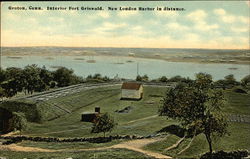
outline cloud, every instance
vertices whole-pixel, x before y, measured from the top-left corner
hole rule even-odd
[[[214,12],[216,15],[220,15],[221,16],[226,14],[226,11],[223,9],[215,9]]]
[[[177,31],[185,31],[189,29],[189,27],[182,25],[178,24],[180,23],[173,22],[172,23],[166,24],[166,27],[169,29]]]
[[[208,31],[216,29],[220,28],[219,27],[219,25],[215,24],[210,25],[203,21],[200,21],[199,23],[198,21],[194,27],[196,29],[202,31]]]
[[[224,9],[220,8],[221,9],[215,9],[214,12],[215,15],[218,15],[221,20],[226,23],[234,23],[236,22],[247,23],[245,24],[249,23],[249,18],[244,16],[237,16],[227,13]]]
[[[192,33],[188,33],[184,35],[184,40],[185,38],[188,42],[189,40],[189,44],[191,42],[195,42],[200,41],[200,36],[197,34]]]
[[[193,12],[192,12],[187,15],[187,18],[195,22],[200,21],[204,21],[207,16],[207,13],[203,10],[197,10]]]
[[[128,34],[121,36],[100,36],[95,34],[91,34],[88,36],[84,36],[76,34],[72,36],[62,35],[54,35],[44,34],[38,31],[33,31],[26,33],[19,33],[12,30],[2,30],[1,38],[2,39],[2,46],[54,46],[77,47],[118,47],[136,47],[167,48],[180,48],[180,43],[182,48],[208,48],[225,49],[248,48],[248,38],[240,37],[235,39],[238,40],[242,43],[236,45],[234,41],[235,38],[229,37],[220,37],[216,39],[212,39],[204,42],[198,34],[190,33],[184,34],[182,39],[175,40],[168,36],[154,37],[150,37],[146,38],[140,37],[133,35]],[[140,26],[136,28],[140,30]]]
[[[238,17],[238,18],[240,22],[248,24],[246,23],[249,23],[249,17],[241,16]],[[249,3],[250,3],[250,2],[249,1]]]
[[[207,13],[203,10],[197,10],[193,12],[192,12],[187,15],[187,18],[192,21],[193,21],[194,25],[195,24],[193,28],[200,31],[208,31],[220,28],[218,24],[210,24],[212,25],[207,24],[206,20],[207,16]],[[223,14],[225,13],[221,10],[217,10],[216,12],[218,12],[219,14]]]
[[[221,18],[223,22],[227,23],[231,23],[235,22],[236,18],[235,16],[231,15],[224,15],[226,16],[222,16]]]
[[[245,44],[249,44],[249,41],[250,39],[245,37],[240,37],[238,38],[241,43]],[[249,49],[249,48],[248,47],[248,49]]]
[[[34,25],[38,23],[37,19],[33,18],[29,18],[25,20],[27,23]]]
[[[108,22],[105,22],[102,27],[108,30],[112,30],[125,27],[128,25],[124,23],[117,24]]]
[[[53,22],[59,23],[63,23],[64,22],[64,18],[54,17],[50,17],[47,19]]]
[[[155,12],[156,16],[166,17],[171,18],[176,18],[179,14],[175,11],[155,11],[154,14]]]
[[[97,15],[103,18],[109,18],[110,16],[108,12],[107,12],[101,11],[103,12],[98,12]]]
[[[247,27],[231,27],[231,30],[234,32],[248,32],[249,30],[249,28]]]
[[[137,15],[138,14],[140,13],[137,11],[132,10],[130,11],[119,11],[117,15],[122,18],[126,18]]]
[[[246,1],[246,3],[250,8],[250,1]]]
[[[141,26],[135,26],[133,27],[129,27],[130,29],[128,33],[128,34],[133,35],[139,37],[146,36],[152,33],[153,32],[145,30],[145,28]]]
[[[19,15],[17,14],[16,14],[9,12],[7,14],[3,14],[4,12],[2,14],[2,17],[5,19],[16,21],[17,21],[21,19]]]
[[[95,34],[96,35],[104,36],[108,36],[112,34],[114,34],[116,29],[121,29],[127,26],[127,24],[125,23],[121,23],[117,24],[108,22],[103,23],[101,26],[99,26],[90,30],[89,31],[90,34],[91,32]]]

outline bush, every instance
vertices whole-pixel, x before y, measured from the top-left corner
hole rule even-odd
[[[213,152],[212,155],[210,153],[206,153],[202,155],[200,159],[240,159],[244,157],[247,157],[248,155],[248,151],[244,150],[238,150],[236,151],[227,152],[223,151]]]
[[[105,133],[111,131],[112,131],[116,124],[111,116],[107,113],[106,113],[102,115],[101,115],[96,118],[92,128],[91,133],[98,133],[102,132],[104,133],[104,137],[105,137]]]
[[[27,127],[27,121],[25,117],[24,113],[17,112],[13,112],[13,115],[11,119],[10,120],[9,125],[10,123],[9,128],[10,130],[8,131],[19,130],[21,131],[26,129]]]

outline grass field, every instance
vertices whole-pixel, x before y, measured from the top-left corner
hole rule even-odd
[[[226,91],[225,92],[225,97],[227,101],[227,103],[224,111],[231,114],[237,114],[246,115],[250,115],[250,93],[246,94],[238,93],[230,91],[232,90],[228,90]]]
[[[163,103],[161,102],[167,88],[159,87],[144,87],[144,95],[142,100],[136,101],[120,100],[120,86],[114,86],[95,89],[81,92],[64,97],[49,100],[38,105],[50,107],[49,116],[60,116],[59,118],[41,123],[28,123],[29,129],[21,134],[32,136],[55,137],[67,138],[68,137],[97,137],[104,134],[90,134],[92,123],[81,122],[81,113],[87,111],[94,111],[94,106],[99,106],[102,113],[108,112],[118,124],[112,132],[106,135],[137,135],[146,136],[155,133],[165,127],[174,124],[178,124],[176,121],[167,119],[163,117],[158,116],[158,107]],[[167,151],[163,150],[177,142],[180,138],[170,133],[164,140],[146,145],[143,149],[180,158],[197,158],[199,155],[208,151],[208,144],[203,135],[199,135],[195,137],[189,147],[183,153],[177,154],[181,151],[190,143],[191,139],[185,139],[177,148]],[[246,149],[250,150],[250,143],[249,139],[250,123],[241,123],[229,122],[229,131],[230,135],[217,140],[213,144],[214,150],[228,150]],[[98,144],[85,142],[83,143],[54,143],[38,142],[24,141],[17,144],[22,146],[37,147],[57,150],[62,149],[93,148],[115,145],[125,140],[115,140],[111,142]],[[224,111],[229,114],[239,114],[250,115],[250,95],[237,93],[227,90],[225,94],[227,101]],[[89,151],[77,153],[70,152],[66,153],[34,153],[18,152],[0,151],[0,157],[5,156],[15,159],[15,156],[30,158],[66,158],[67,156],[75,158],[93,158],[93,151]],[[95,152],[97,158],[145,158],[145,156],[139,153],[123,149],[114,149],[110,150],[104,150]],[[129,113],[117,113],[116,110],[120,110],[129,106],[133,107]],[[69,113],[52,105],[55,104],[71,112]]]

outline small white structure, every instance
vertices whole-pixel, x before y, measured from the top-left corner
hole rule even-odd
[[[124,82],[122,85],[121,89],[122,89],[121,95],[121,99],[131,99],[138,100],[142,98],[143,94],[143,87],[141,83],[131,82]]]

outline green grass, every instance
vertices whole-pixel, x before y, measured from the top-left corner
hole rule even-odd
[[[111,115],[118,124],[117,126],[111,134],[114,135],[148,135],[154,133],[167,125],[175,123],[174,121],[168,120],[164,117],[158,117],[158,108],[161,104],[160,100],[163,98],[159,97],[152,97],[152,95],[156,95],[163,96],[167,88],[162,88],[144,87],[144,96],[142,100],[138,101],[134,101],[120,100],[120,87],[105,87],[107,88],[96,89],[83,92],[66,97],[54,99],[47,102],[58,103],[62,106],[67,105],[71,100],[71,105],[75,105],[76,110],[59,118],[42,124],[32,123],[29,124],[29,129],[22,134],[27,135],[40,136],[63,137],[88,137],[99,136],[103,134],[90,134],[92,124],[85,122],[81,122],[81,113],[85,111],[94,111],[94,106],[100,106],[102,113],[107,112]],[[128,106],[132,106],[132,110],[128,113],[117,113],[114,111],[122,109]],[[156,116],[156,117],[143,120],[136,121],[128,124],[128,122],[151,116]],[[148,104],[153,101],[155,104]],[[66,109],[70,109],[69,105]],[[100,97],[102,99],[97,101]],[[93,103],[89,105],[86,103]],[[76,100],[77,98],[77,102],[73,102]],[[115,94],[111,96],[110,94]]]
[[[122,149],[106,149],[108,150],[94,151],[74,152],[59,152],[55,153],[41,152],[25,152],[5,151],[0,151],[0,157],[5,157],[8,159],[24,159],[22,158],[31,159],[65,159],[70,157],[74,159],[124,159],[122,158],[131,159],[152,159],[152,157],[145,156],[145,155],[140,153],[128,150]]]
[[[227,103],[224,110],[226,113],[235,114],[250,115],[250,94],[245,94],[233,92],[231,90],[227,90],[226,92],[225,90],[225,97],[227,101]]]

